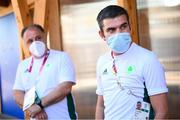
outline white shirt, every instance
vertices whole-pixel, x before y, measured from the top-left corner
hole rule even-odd
[[[35,86],[39,97],[41,98],[45,96],[53,90],[58,84],[63,82],[68,81],[75,83],[76,83],[74,66],[70,58],[67,53],[53,50],[50,50],[50,53],[47,59],[45,64],[42,69],[42,71],[39,76],[39,71],[44,59],[44,57],[40,59],[34,59],[34,60],[31,73],[26,70],[29,69],[31,63],[32,57],[26,59],[19,64],[17,71],[16,78],[13,89],[16,90],[21,90],[27,92],[31,87]],[[48,119],[70,119],[70,117],[67,104],[69,102],[67,98],[64,98],[63,100],[57,103],[52,105],[45,108],[45,110],[48,116]],[[71,101],[74,105],[74,100],[72,101],[71,99]]]
[[[146,83],[146,87],[148,91],[149,96],[161,93],[164,93],[168,91],[167,86],[165,80],[164,70],[154,53],[143,48],[134,43],[132,43],[132,44],[128,51],[125,53],[121,55],[117,56],[115,56],[115,63],[117,70],[117,76],[119,77],[119,81],[121,85],[124,90],[121,90],[117,83],[117,78],[113,73],[112,67],[113,63],[113,60],[111,56],[111,53],[108,53],[100,57],[97,64],[97,88],[96,93],[99,95],[103,95],[105,108],[104,112],[105,114],[105,119],[133,119],[134,117],[136,105],[137,101],[142,101],[142,100],[144,96],[144,82]],[[129,93],[131,92],[132,94]]]

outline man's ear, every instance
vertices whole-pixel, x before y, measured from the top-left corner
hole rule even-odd
[[[106,41],[104,34],[105,33],[101,30],[99,30],[99,34],[101,38],[105,41]]]

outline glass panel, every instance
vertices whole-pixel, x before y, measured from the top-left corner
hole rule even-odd
[[[180,99],[180,44],[180,1],[178,0],[137,0],[139,28],[140,44],[146,48],[150,49],[156,53],[160,61],[164,66],[166,72],[166,76],[167,82],[169,88],[169,92],[168,96],[170,107],[170,118],[180,118],[179,109],[180,111],[179,97]]]
[[[107,51],[107,46],[106,46],[104,41],[99,37],[98,32],[99,29],[96,21],[96,17],[99,11],[106,6],[110,4],[118,4],[113,0],[98,0],[98,2],[90,1],[86,2],[81,0],[76,0],[76,2],[70,1],[72,2],[66,3],[68,2],[62,2],[61,10],[62,24],[63,42],[63,46],[64,50],[68,52],[71,56],[76,67],[77,83],[75,87],[74,92],[76,103],[77,109],[79,116],[80,119],[93,119],[94,117],[96,101],[96,92],[95,94],[96,86],[96,63],[97,59],[99,56]]]

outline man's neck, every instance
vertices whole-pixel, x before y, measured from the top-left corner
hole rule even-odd
[[[124,54],[125,53],[119,53],[113,52],[113,56],[116,56]]]

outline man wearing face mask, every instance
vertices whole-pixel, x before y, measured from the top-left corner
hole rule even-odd
[[[74,101],[73,97],[71,93],[72,87],[76,83],[74,66],[68,54],[64,52],[50,49],[47,48],[46,36],[44,29],[40,25],[34,24],[24,28],[21,35],[25,42],[26,47],[29,48],[29,52],[30,52],[32,56],[24,60],[19,64],[13,89],[14,98],[18,105],[25,111],[29,112],[31,118],[40,119],[76,119],[77,115],[75,110]],[[35,99],[33,104],[28,107],[23,106],[25,99],[26,101],[26,96],[31,97],[34,95],[34,91],[35,89],[35,94],[37,99]],[[32,94],[28,94],[31,90]]]
[[[110,49],[110,52],[107,53],[99,58],[97,64],[97,86],[96,93],[98,96],[97,101],[95,118],[98,119],[116,120],[125,119],[131,120],[134,119],[152,119],[154,114],[156,119],[162,119],[167,118],[168,109],[167,100],[167,95],[168,89],[165,80],[164,70],[162,66],[153,52],[143,48],[132,42],[131,34],[131,30],[129,22],[129,17],[127,12],[124,8],[115,5],[111,5],[106,7],[100,11],[97,17],[97,21],[100,29],[99,33],[100,37],[104,40]],[[139,111],[137,108],[138,103],[141,103],[141,108]],[[153,111],[155,112],[153,115]]]

